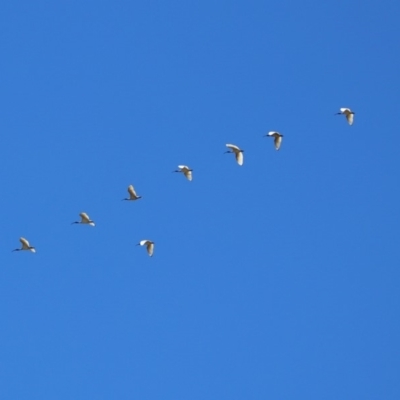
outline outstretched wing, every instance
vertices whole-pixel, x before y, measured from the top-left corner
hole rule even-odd
[[[352,125],[354,121],[354,114],[352,113],[346,113],[346,118],[350,126],[351,125]]]
[[[279,150],[282,142],[282,136],[280,135],[275,135],[274,138],[274,143],[276,150]]]
[[[136,192],[133,186],[134,185],[130,185],[127,190],[128,190],[129,195],[130,193],[130,198],[133,199],[137,199],[138,197]]]
[[[22,245],[22,248],[27,249],[29,249],[30,246],[29,241],[22,237],[21,236],[20,241]]]
[[[188,169],[186,169],[185,171],[184,169],[184,174],[186,178],[190,181],[192,181],[192,171]]]
[[[83,212],[82,212],[78,215],[80,215],[82,222],[84,222],[89,223],[90,219],[87,213]]]
[[[149,241],[146,247],[147,247],[147,251],[149,256],[151,257],[153,255],[154,249],[154,243]]]
[[[243,154],[240,150],[239,152],[236,152],[235,155],[237,163],[241,166],[243,165]]]
[[[240,148],[238,146],[231,144],[226,144],[226,148],[227,147],[234,151],[235,153],[240,151]]]

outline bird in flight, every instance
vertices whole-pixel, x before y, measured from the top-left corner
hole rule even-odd
[[[22,237],[19,239],[23,247],[12,250],[14,251],[19,251],[28,250],[34,253],[36,252],[36,251],[35,247],[31,246],[30,245],[28,240]]]
[[[93,222],[89,217],[87,213],[83,212],[82,212],[78,215],[80,215],[81,219],[80,221],[76,221],[71,224],[87,224],[91,226],[95,226],[94,220]]]
[[[153,255],[154,249],[154,242],[149,240],[142,240],[136,245],[145,246],[146,246],[147,252],[150,257]]]
[[[354,121],[354,115],[355,113],[349,108],[340,108],[340,112],[339,112],[334,115],[345,115],[348,123],[350,125],[352,125]]]
[[[283,135],[278,132],[274,131],[271,131],[267,134],[263,136],[273,137],[274,139],[275,150],[279,150],[282,142],[282,139]]]
[[[194,171],[187,166],[185,165],[178,165],[179,170],[172,171],[174,172],[183,173],[186,178],[190,181],[192,181],[192,171]]]
[[[227,147],[231,150],[229,150],[224,153],[234,153],[235,155],[236,160],[238,164],[238,165],[242,166],[243,164],[243,154],[244,150],[241,150],[238,146],[231,144],[226,144],[226,148]]]
[[[127,190],[129,194],[129,198],[125,198],[121,200],[133,201],[141,198],[143,196],[138,196],[133,186],[134,185],[129,185],[127,189]]]

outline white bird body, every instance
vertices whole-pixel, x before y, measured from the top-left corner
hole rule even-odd
[[[95,226],[94,220],[93,222],[89,217],[87,213],[83,212],[82,212],[78,215],[80,215],[81,219],[82,220],[71,223],[73,224],[87,224],[91,226]]]
[[[138,196],[133,186],[134,185],[129,185],[127,189],[127,190],[129,194],[129,198],[122,199],[124,200],[133,201],[141,198],[141,196]]]
[[[242,166],[244,161],[243,154],[243,150],[241,150],[238,146],[231,144],[226,144],[226,148],[227,147],[231,150],[224,153],[234,153],[235,155],[236,160],[238,164],[238,165]]]
[[[36,249],[32,246],[30,246],[29,241],[26,239],[22,237],[19,238],[21,239],[19,239],[22,245],[20,249],[16,249],[12,251],[19,251],[28,250],[34,253],[36,252]]]
[[[192,173],[193,170],[188,167],[189,166],[183,165],[178,165],[179,170],[173,171],[175,172],[179,172],[183,173],[186,178],[190,181],[192,181],[193,178]]]
[[[274,139],[274,145],[276,150],[279,150],[282,142],[282,139],[283,135],[276,131],[270,131],[266,136],[273,137]]]
[[[355,113],[349,108],[340,108],[340,112],[335,115],[345,115],[348,123],[350,125],[352,125],[354,121],[354,115]]]
[[[142,246],[146,246],[147,252],[150,257],[153,255],[154,249],[154,242],[149,240],[141,240],[138,245]]]

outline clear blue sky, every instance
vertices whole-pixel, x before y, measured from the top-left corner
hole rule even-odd
[[[132,399],[199,400],[210,399],[391,400],[400,398],[400,310],[399,173],[400,37],[398,1],[148,1],[25,1],[3,1],[0,7],[1,45],[1,130],[0,343],[0,398],[5,399]],[[244,167],[237,166],[232,155],[224,155],[226,143],[235,143],[245,149]],[[264,133],[276,129],[285,135],[279,153]],[[120,202],[131,183],[144,198],[136,202]],[[343,116],[333,116],[342,107],[350,107],[356,112],[354,125],[350,127]],[[10,251],[19,246],[19,236],[27,237],[38,253]],[[96,227],[70,225],[85,210],[96,223]],[[181,163],[194,169],[192,183],[172,171]],[[152,259],[135,243],[146,238],[157,243]]]

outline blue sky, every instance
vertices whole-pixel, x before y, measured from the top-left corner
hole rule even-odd
[[[1,158],[0,315],[0,393],[2,399],[333,399],[399,399],[400,347],[399,156],[399,2],[357,0],[328,2],[204,1],[200,2],[70,1],[10,1],[0,4],[1,36]],[[243,167],[237,166],[232,155],[223,155],[226,143],[235,143],[245,150]],[[22,235],[37,247],[37,253],[12,252]],[[261,137],[272,129],[285,134],[280,152],[275,151],[271,139]],[[192,183],[171,172],[181,163],[194,169]],[[343,116],[333,116],[342,107],[350,107],[356,112],[354,125],[350,127]],[[70,225],[85,210],[96,223],[96,227]],[[143,198],[135,202],[121,202],[130,183]],[[135,243],[146,238],[156,242],[153,258]]]

